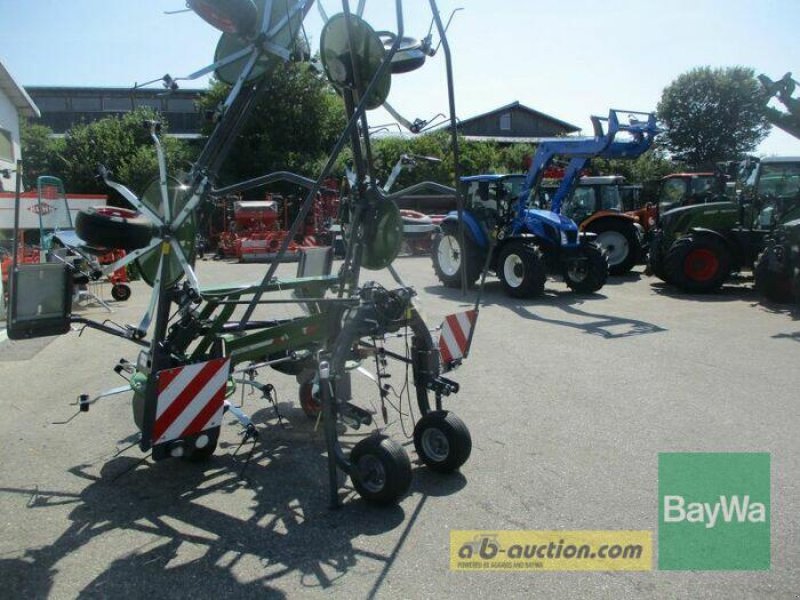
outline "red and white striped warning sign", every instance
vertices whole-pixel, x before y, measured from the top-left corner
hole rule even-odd
[[[446,316],[441,326],[441,334],[439,340],[439,348],[441,360],[446,372],[454,367],[454,363],[465,356],[468,350],[470,335],[477,319],[477,311],[471,310]]]
[[[157,412],[152,435],[155,444],[183,438],[221,425],[226,385],[230,368],[230,358],[222,358],[177,368],[163,370],[158,373],[158,387]]]

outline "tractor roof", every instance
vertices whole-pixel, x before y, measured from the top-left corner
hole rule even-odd
[[[590,185],[609,185],[620,184],[624,182],[624,177],[617,175],[611,175],[609,176],[584,176],[579,179],[579,185],[587,186]]]
[[[525,177],[525,174],[480,174],[482,175],[464,176],[460,178],[461,182],[466,183],[477,181],[496,181],[509,178],[516,177]]]
[[[800,162],[800,157],[780,156],[782,157],[765,157],[760,160],[761,163],[796,163]]]

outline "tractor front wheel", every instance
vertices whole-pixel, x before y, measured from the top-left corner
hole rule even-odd
[[[593,243],[588,243],[581,246],[580,250],[581,256],[570,261],[566,266],[564,273],[564,278],[567,286],[575,292],[585,294],[596,292],[604,286],[608,275],[608,263],[605,255],[599,246]]]
[[[498,261],[497,273],[507,294],[512,297],[521,298],[533,297],[543,293],[546,277],[546,272],[541,252],[536,247],[521,241],[511,241],[501,250]]]
[[[675,241],[668,250],[664,258],[664,269],[666,280],[684,291],[692,293],[708,293],[718,290],[729,276],[731,267],[731,259],[730,254],[723,242],[710,236],[689,234]]]

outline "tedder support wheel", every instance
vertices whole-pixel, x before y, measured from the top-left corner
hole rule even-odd
[[[130,287],[126,284],[116,284],[112,286],[111,291],[112,298],[117,301],[127,301],[131,295],[131,291]]]
[[[499,255],[497,271],[505,291],[509,296],[520,298],[534,297],[543,293],[546,277],[545,269],[541,253],[536,247],[519,240],[514,240],[505,245]]]
[[[363,439],[356,444],[350,455],[351,471],[350,475],[354,486],[361,497],[370,502],[378,504],[395,504],[408,490],[411,482],[412,474],[410,461],[404,449],[398,444],[386,436],[375,434]]]
[[[610,220],[602,220],[589,226],[587,230],[597,234],[596,243],[605,251],[608,262],[608,271],[610,275],[622,275],[629,272],[638,262],[642,251],[636,229],[632,223],[623,221],[619,219]]]
[[[574,260],[567,264],[564,273],[565,282],[570,289],[578,293],[594,293],[603,287],[607,279],[608,273],[608,264],[605,254],[597,244],[589,242],[582,245],[580,249],[581,255],[580,260]]]
[[[708,235],[700,235],[690,234],[676,240],[665,254],[664,261],[664,269],[667,281],[684,291],[694,293],[705,293],[712,292],[720,288],[729,275],[731,262],[729,251],[721,241]]]
[[[759,256],[754,269],[755,289],[769,300],[776,303],[791,303],[794,299],[791,274],[777,254],[774,244],[770,243],[767,247]]]
[[[453,413],[442,410],[427,413],[418,421],[414,429],[413,439],[417,453],[423,463],[433,470],[445,473],[454,471],[466,462],[471,453],[472,445],[471,436],[464,422]]]
[[[466,273],[467,285],[473,285],[480,275],[483,267],[482,253],[466,231],[464,235],[465,249],[461,248],[458,232],[458,228],[455,223],[449,222],[441,225],[442,232],[435,239],[432,255],[434,270],[438,278],[447,287],[461,287],[461,270],[466,262]]]
[[[90,246],[100,248],[130,251],[145,247],[149,244],[154,233],[154,227],[148,219],[131,210],[114,207],[98,206],[79,211],[75,221],[75,230],[79,237]]]
[[[322,411],[321,400],[319,396],[319,384],[312,380],[301,383],[299,390],[299,399],[300,405],[305,415],[311,419],[317,419]]]
[[[204,432],[197,437],[194,441],[196,443],[206,442],[202,447],[193,447],[185,454],[181,458],[186,461],[191,462],[202,462],[211,458],[217,448],[220,428],[216,428],[213,432]]]

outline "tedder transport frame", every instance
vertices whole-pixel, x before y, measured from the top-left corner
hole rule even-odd
[[[437,341],[412,300],[416,291],[404,284],[392,264],[400,245],[398,208],[375,183],[366,111],[384,104],[394,75],[418,69],[435,53],[431,40],[434,23],[445,55],[452,131],[456,132],[455,105],[450,50],[436,0],[428,0],[432,19],[429,34],[420,41],[404,36],[403,0],[394,0],[396,32],[376,31],[363,19],[364,0],[352,11],[348,0],[342,0],[342,12],[329,18],[318,4],[325,23],[319,43],[323,72],[342,97],[348,122],[316,181],[282,171],[224,188],[214,188],[215,176],[266,84],[263,75],[279,62],[297,58],[294,46],[313,0],[187,0],[189,8],[222,32],[213,64],[189,76],[188,80],[212,72],[231,87],[214,130],[189,174],[181,180],[168,177],[157,122],[147,123],[158,157],[159,175],[140,197],[112,179],[104,167],[99,174],[138,211],[84,211],[77,218],[76,231],[87,243],[107,246],[112,238],[128,253],[124,259],[106,267],[110,272],[136,260],[144,280],[154,288],[150,304],[138,325],[118,327],[71,314],[70,273],[60,264],[22,265],[14,258],[8,334],[14,339],[67,333],[75,323],[129,340],[141,348],[136,362],[120,361],[115,368],[129,383],[94,397],[80,395],[79,406],[85,412],[100,398],[133,390],[133,417],[141,433],[139,446],[156,460],[171,457],[202,460],[216,449],[223,412],[229,410],[245,428],[245,437],[257,437],[256,427],[240,409],[225,400],[235,382],[251,385],[274,404],[273,385],[252,380],[256,368],[268,366],[296,377],[310,404],[320,410],[327,449],[331,505],[340,503],[337,469],[347,473],[361,497],[379,503],[395,503],[407,490],[413,473],[404,448],[380,432],[363,438],[347,456],[339,441],[338,422],[354,426],[372,423],[372,413],[350,402],[350,374],[362,371],[375,383],[381,408],[394,390],[387,379],[392,364],[405,373],[408,402],[413,388],[421,415],[414,428],[414,445],[421,460],[434,471],[448,472],[458,468],[469,458],[472,443],[468,429],[458,417],[442,408],[443,397],[459,392],[459,385],[442,375],[460,365],[469,352],[480,306],[445,318]],[[308,188],[306,199],[278,253],[259,282],[240,286],[201,287],[193,270],[196,212],[205,202],[284,179]],[[332,275],[329,250],[313,250],[300,259],[300,278],[276,279],[276,270],[342,149],[349,143],[352,148],[356,180],[342,209],[348,245],[339,275]],[[254,312],[287,303],[303,306],[307,315],[289,319],[255,318]],[[399,287],[390,290],[374,282],[360,283],[361,269],[389,271]],[[453,132],[454,156],[458,166],[458,140]],[[166,75],[163,82],[170,88],[176,80]],[[374,361],[375,374],[362,367]],[[292,290],[293,299],[280,293]]]

